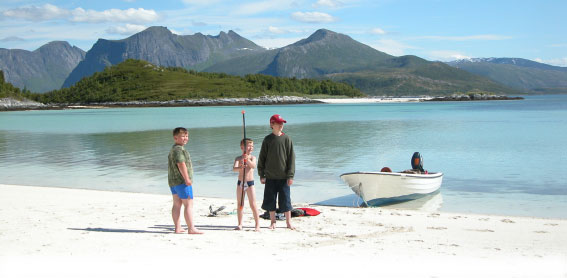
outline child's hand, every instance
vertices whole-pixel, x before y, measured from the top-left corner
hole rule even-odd
[[[265,184],[266,180],[266,178],[260,178],[261,183],[264,184]]]

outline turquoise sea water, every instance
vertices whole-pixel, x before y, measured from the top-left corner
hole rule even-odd
[[[172,144],[171,131],[175,126],[186,126],[190,132],[189,150],[195,166],[195,195],[233,198],[236,176],[231,170],[233,160],[239,153],[239,141],[242,137],[242,109],[246,111],[247,135],[257,141],[254,155],[258,154],[263,137],[270,132],[268,120],[272,114],[279,113],[289,122],[283,130],[293,138],[297,158],[295,183],[292,189],[292,202],[355,203],[352,192],[339,178],[341,173],[357,171],[376,171],[386,165],[396,171],[412,168],[409,161],[414,151],[419,151],[424,156],[424,168],[433,172],[442,171],[445,175],[440,194],[423,200],[422,207],[433,207],[442,211],[567,218],[567,95],[532,96],[520,101],[450,102],[359,104],[330,104],[257,106],[143,108],[0,112],[0,183],[170,194],[167,185],[167,154]],[[258,195],[262,197],[263,187],[257,180]]]

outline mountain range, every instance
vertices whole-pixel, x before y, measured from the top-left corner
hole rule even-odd
[[[33,56],[34,52],[43,53],[42,49],[52,44],[62,44],[62,42],[48,44],[33,52],[23,52],[33,58],[13,60],[4,58],[14,56],[17,51],[0,49],[0,69],[5,72],[7,81],[21,88],[25,87],[30,90],[40,92],[56,89],[54,82],[46,82],[44,87],[32,87],[40,77],[56,72],[59,79],[66,74],[59,86],[70,87],[83,78],[129,59],[144,60],[159,66],[182,68],[208,72],[220,72],[234,75],[263,74],[281,77],[329,79],[350,84],[370,95],[444,95],[459,92],[484,91],[502,94],[518,94],[524,92],[547,92],[551,90],[565,88],[567,69],[515,58],[516,63],[494,63],[497,59],[490,61],[457,61],[449,63],[434,62],[410,55],[396,57],[379,51],[355,40],[346,35],[323,29],[318,30],[307,38],[282,48],[267,50],[231,31],[214,36],[200,34],[188,35],[176,35],[164,27],[152,27],[122,40],[111,40],[99,39],[87,53],[82,52],[81,58],[75,59],[77,55],[64,50],[59,51],[60,56],[53,55],[56,61],[75,61],[75,66],[54,69],[51,61],[52,68],[43,72],[39,69],[30,75],[21,74],[34,59],[41,61],[49,59]],[[83,51],[67,44],[68,48]],[[523,80],[522,86],[518,86],[518,80]],[[532,73],[537,71],[538,75],[534,77]]]
[[[567,68],[548,65],[525,59],[517,58],[477,58],[475,59],[467,59],[450,62],[448,64],[454,67],[459,68],[478,75],[486,77],[512,88],[527,92],[554,93],[563,93],[567,92]]]
[[[231,31],[227,33],[222,32],[217,36],[206,36],[200,33],[182,36],[174,34],[165,27],[151,27],[123,40],[111,40],[99,39],[87,53],[85,59],[73,70],[65,81],[62,87],[70,87],[82,78],[104,70],[105,67],[118,64],[128,59],[144,60],[156,65],[171,67],[181,67],[189,69],[199,69],[223,60],[265,50],[263,48]]]
[[[0,48],[0,68],[4,73],[4,77],[6,81],[21,89],[26,89],[35,92],[44,92],[61,88],[64,82],[69,75],[84,58],[86,53],[78,47],[72,46],[67,42],[59,41],[54,41],[40,47],[34,51],[29,51],[17,49],[8,49]]]
[[[324,29],[320,29],[309,37],[287,46],[277,49],[264,52],[260,52],[223,61],[204,69],[204,71],[217,72],[239,75],[260,73],[277,76],[303,78],[322,78],[349,84],[370,95],[443,95],[457,92],[486,91],[504,94],[512,94],[518,92],[492,80],[458,69],[439,62],[432,62],[410,55],[397,57],[384,53],[354,40],[348,36]]]

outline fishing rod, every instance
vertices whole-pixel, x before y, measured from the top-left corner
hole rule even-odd
[[[245,112],[243,109],[242,111],[243,127],[243,168],[242,173],[243,171],[242,178],[242,192],[241,196],[240,209],[243,210],[244,205],[245,193],[246,173],[247,160],[244,156],[247,152],[247,146],[245,116]]]

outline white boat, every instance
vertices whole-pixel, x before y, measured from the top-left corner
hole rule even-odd
[[[397,172],[353,172],[343,174],[340,176],[343,181],[348,184],[351,189],[369,206],[378,206],[417,199],[437,192],[441,185],[443,176],[442,172],[422,174],[417,174]]]

